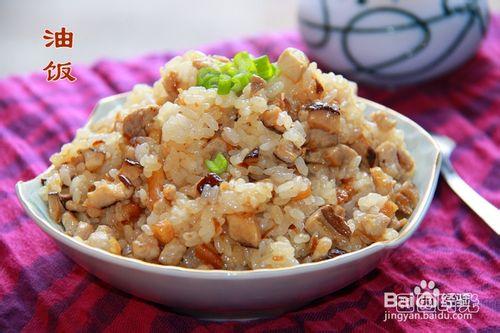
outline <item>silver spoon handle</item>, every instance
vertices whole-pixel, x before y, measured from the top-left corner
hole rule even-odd
[[[448,158],[444,158],[442,162],[441,172],[452,189],[476,214],[480,217],[495,231],[497,235],[500,235],[500,210],[495,207],[480,195],[463,180],[456,172],[454,168],[451,164]]]

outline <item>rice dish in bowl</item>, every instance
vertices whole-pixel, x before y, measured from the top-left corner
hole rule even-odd
[[[405,147],[403,133],[395,127],[396,123],[384,111],[376,112],[368,119],[363,114],[363,104],[356,98],[356,85],[332,73],[323,73],[297,49],[286,49],[274,65],[264,57],[254,58],[243,52],[230,59],[193,52],[174,58],[161,69],[161,77],[152,87],[139,85],[130,93],[124,106],[116,109],[106,118],[78,131],[75,139],[50,158],[54,168],[44,175],[40,195],[47,202],[52,219],[61,224],[68,235],[91,246],[117,254],[159,264],[202,269],[242,270],[285,267],[327,259],[363,248],[372,243],[395,239],[418,203],[418,191],[411,180],[415,163]]]

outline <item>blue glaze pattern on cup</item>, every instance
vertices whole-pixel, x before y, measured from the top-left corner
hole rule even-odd
[[[374,0],[301,0],[299,4],[299,24],[302,35],[309,49],[309,55],[323,65],[358,81],[387,86],[416,83],[426,80],[450,71],[460,65],[473,56],[487,29],[489,16],[487,0],[424,0],[420,1]]]

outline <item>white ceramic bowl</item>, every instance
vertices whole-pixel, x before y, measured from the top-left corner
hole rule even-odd
[[[378,242],[358,251],[320,262],[300,265],[294,267],[277,269],[264,269],[253,271],[225,271],[221,270],[205,271],[152,264],[112,254],[102,250],[85,245],[64,234],[60,225],[53,222],[49,217],[46,205],[37,194],[41,186],[40,175],[30,181],[17,183],[16,188],[18,198],[28,213],[43,231],[50,235],[67,255],[91,273],[114,286],[134,295],[169,306],[175,311],[182,312],[209,319],[250,318],[276,315],[285,311],[298,308],[315,299],[333,292],[359,279],[376,267],[380,261],[409,238],[421,222],[433,197],[438,177],[441,159],[438,147],[429,134],[414,122],[400,114],[368,100],[359,99],[367,105],[366,114],[381,109],[386,110],[398,122],[397,126],[404,131],[407,145],[416,162],[416,170],[414,181],[420,191],[420,200],[409,222],[404,228],[397,239],[387,242]],[[94,111],[89,122],[102,118],[110,110],[124,102],[126,96],[122,94],[101,100]]]
[[[453,69],[462,64],[473,55],[486,31],[488,23],[488,0],[421,0],[417,1],[371,0],[299,0],[299,28],[308,47],[308,55],[335,72],[344,74],[352,80],[378,85],[390,86],[420,82],[440,75]]]

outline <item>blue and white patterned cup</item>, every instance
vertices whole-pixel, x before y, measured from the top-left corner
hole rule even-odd
[[[299,0],[299,24],[301,33],[308,47],[310,57],[337,73],[341,73],[354,80],[375,85],[392,86],[416,83],[430,79],[452,70],[466,61],[475,53],[486,31],[489,19],[488,0],[322,0]]]

